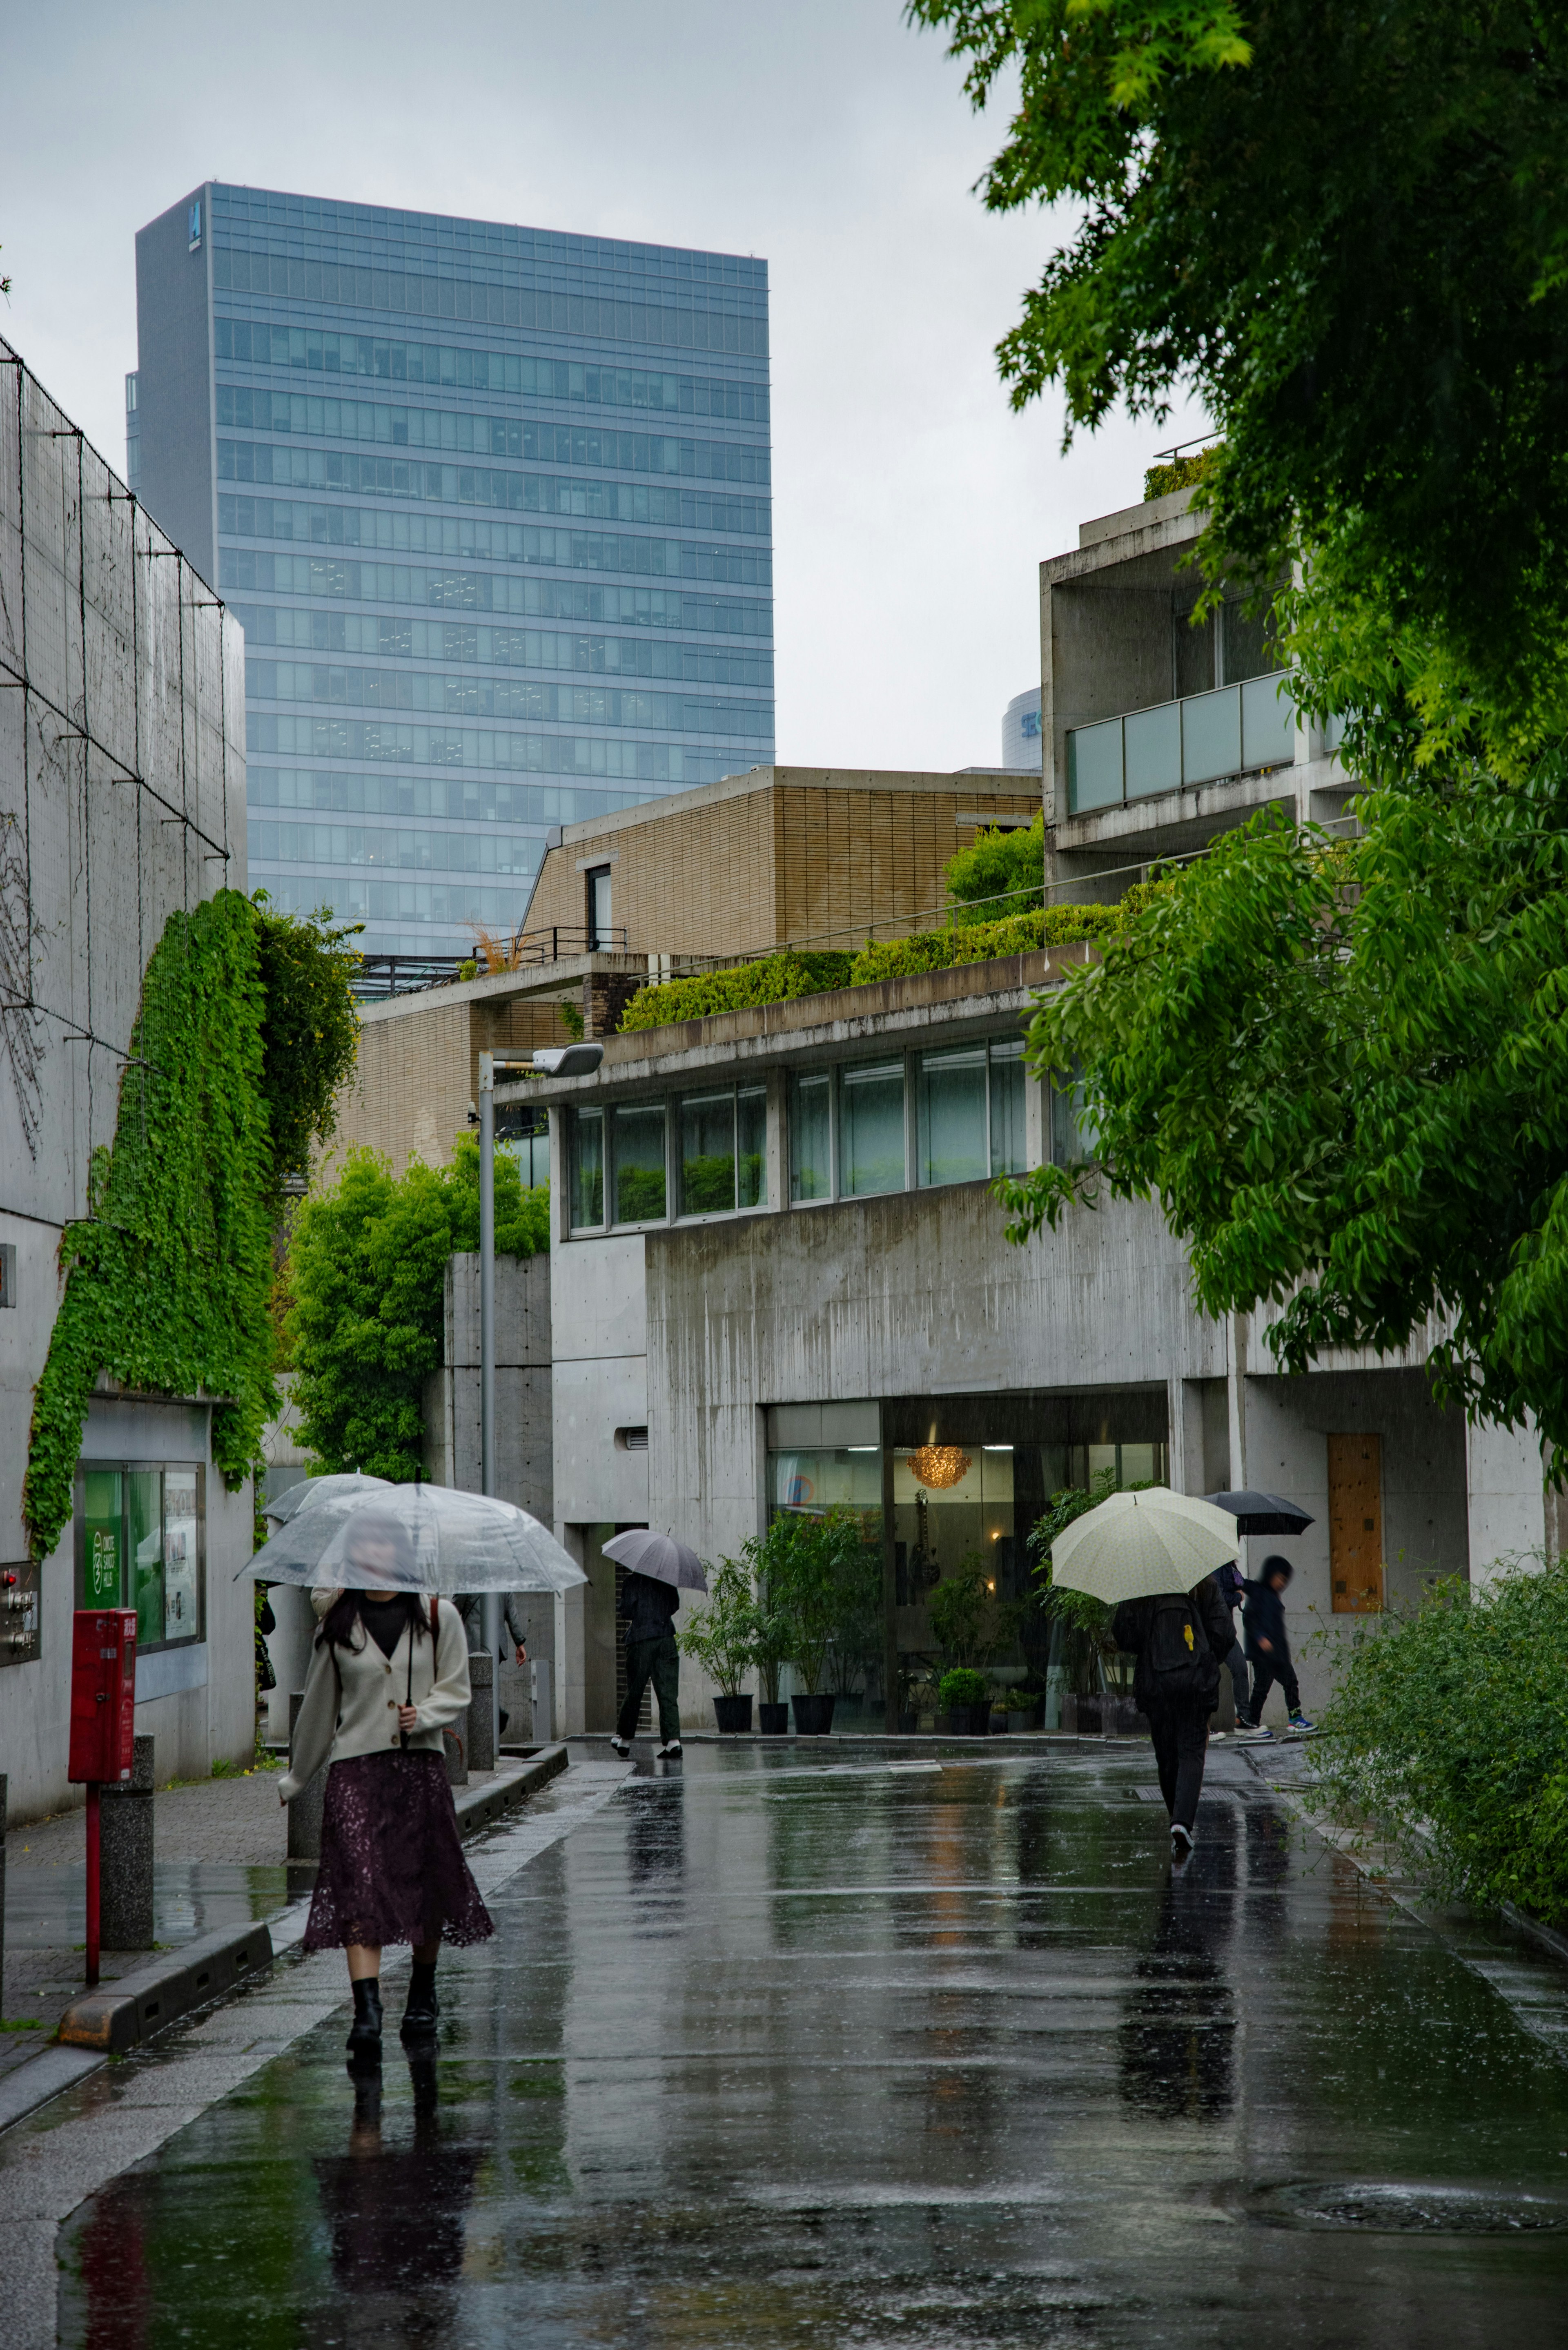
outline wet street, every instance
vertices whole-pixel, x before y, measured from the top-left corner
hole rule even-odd
[[[686,2350],[686,2345],[1490,2345],[1568,2335],[1568,2070],[1553,2049],[1551,1992],[1533,2028],[1485,1975],[1303,1829],[1235,1752],[1214,1756],[1196,1856],[1173,1881],[1147,1750],[1077,1748],[895,1765],[839,1741],[829,1752],[699,1746],[667,1777],[639,1773],[490,1895],[498,1938],[443,1961],[440,2055],[421,2074],[389,2035],[379,2092],[348,2080],[342,2011],[314,2025],[78,2209],[61,2232],[60,2340],[78,2350],[326,2350],[342,2345]],[[156,2052],[112,2071],[102,2110],[164,2062]]]

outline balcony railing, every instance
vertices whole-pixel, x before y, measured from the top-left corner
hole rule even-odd
[[[1066,732],[1067,813],[1078,815],[1293,761],[1295,712],[1282,689],[1287,672],[1280,671]]]

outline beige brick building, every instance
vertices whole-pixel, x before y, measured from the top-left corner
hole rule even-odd
[[[1040,791],[1031,776],[1000,774],[962,775],[775,767],[768,767],[554,832],[524,920],[526,935],[557,930],[563,948],[589,943],[591,883],[607,873],[610,936],[632,953],[682,956],[746,954],[785,942],[846,947],[862,945],[871,929],[888,937],[930,920],[945,903],[945,866],[984,824],[1030,822],[1041,811]]]
[[[316,1180],[330,1183],[347,1150],[366,1144],[389,1159],[396,1176],[414,1159],[437,1167],[451,1162],[455,1137],[465,1128],[478,1093],[478,1055],[482,1050],[526,1054],[538,1045],[566,1043],[568,1034],[555,1003],[518,999],[509,992],[509,976],[502,975],[363,1004],[356,1073],[339,1098],[337,1132],[332,1150],[320,1162]]]

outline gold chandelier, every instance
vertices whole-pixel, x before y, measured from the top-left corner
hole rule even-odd
[[[971,1465],[971,1457],[957,1447],[929,1444],[910,1451],[908,1459],[915,1480],[928,1488],[942,1490],[953,1487],[966,1476]]]

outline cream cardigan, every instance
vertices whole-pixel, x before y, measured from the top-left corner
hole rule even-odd
[[[389,1659],[360,1626],[357,1646],[315,1646],[294,1737],[290,1771],[278,1783],[282,1801],[292,1801],[323,1763],[400,1749],[397,1710],[408,1700],[410,1685],[410,1629],[406,1627]],[[412,1646],[411,1690],[419,1725],[407,1740],[410,1750],[441,1751],[443,1727],[455,1721],[471,1701],[468,1647],[462,1617],[449,1600],[440,1599],[434,1655],[428,1629]]]

